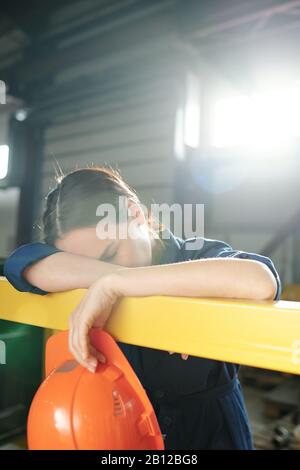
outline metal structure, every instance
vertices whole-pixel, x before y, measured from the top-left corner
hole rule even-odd
[[[142,298],[123,298],[107,323],[107,330],[118,341],[136,345],[170,351],[268,369],[291,373],[300,374],[300,302],[282,301],[254,301],[231,299],[194,298],[155,296]],[[0,296],[2,300],[0,314],[1,319],[43,327],[64,330],[68,328],[68,317],[79,302],[86,291],[82,289],[40,296],[34,294],[17,292],[3,277],[0,281]]]

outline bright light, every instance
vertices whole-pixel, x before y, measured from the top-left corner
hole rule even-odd
[[[219,100],[216,104],[215,113],[213,123],[213,128],[212,145],[219,147],[224,147],[238,145],[243,145],[247,139],[247,133],[250,125],[251,105],[250,99],[246,96],[235,96],[230,98]]]
[[[26,119],[28,115],[28,111],[25,109],[21,109],[17,110],[15,114],[15,118],[20,122],[22,122]]]
[[[184,128],[185,144],[193,148],[197,148],[199,144],[199,130],[200,112],[198,104],[189,103],[185,109],[185,124]]]
[[[188,73],[187,80],[187,92],[185,105],[184,110],[184,130],[183,128],[184,136],[184,141],[185,145],[193,148],[197,148],[199,144],[200,122],[200,89],[198,77]]]
[[[176,112],[175,124],[174,141],[174,154],[177,160],[184,160],[186,156],[185,151],[184,139],[183,135],[184,123],[184,114],[183,110],[180,106]]]
[[[265,146],[269,147],[300,136],[300,86],[297,84],[292,87],[260,93],[254,93],[250,96],[237,96],[221,100],[216,103],[213,119],[212,140],[212,145],[217,147],[240,146],[255,147],[260,148]]]
[[[4,179],[7,175],[8,169],[9,147],[7,145],[0,145],[0,179]]]
[[[0,104],[6,104],[6,86],[4,81],[0,80]]]

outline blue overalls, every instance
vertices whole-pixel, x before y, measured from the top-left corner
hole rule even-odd
[[[171,355],[165,351],[117,342],[130,363],[146,391],[155,411],[163,436],[166,450],[231,449],[253,449],[251,429],[238,376],[239,364],[229,363],[192,356],[184,361],[178,353]],[[202,246],[199,250],[187,249],[187,242],[195,239],[184,240],[170,233],[170,238],[165,240],[163,252],[158,264],[174,263],[194,259],[224,257],[231,257],[256,260],[265,263],[271,270],[277,282],[277,291],[274,300],[279,300],[281,293],[281,282],[273,263],[269,258],[257,254],[234,250],[226,242],[202,237]],[[4,266],[4,275],[19,291],[28,291],[43,295],[48,293],[33,286],[22,277],[23,270],[34,262],[61,250],[43,243],[35,242],[20,247],[11,253]]]

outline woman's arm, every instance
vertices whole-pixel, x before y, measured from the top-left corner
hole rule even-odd
[[[116,272],[123,267],[91,258],[66,252],[59,252],[45,258],[27,267],[23,272],[23,276],[30,284],[48,292],[57,292],[81,288],[89,288],[93,282],[105,275]]]
[[[82,300],[69,317],[69,348],[77,361],[94,372],[97,365],[97,360],[102,360],[101,353],[96,351],[92,346],[89,339],[89,331],[91,327],[103,328],[112,312],[112,308],[118,298],[125,296],[141,296],[164,295],[174,296],[235,298],[257,300],[274,300],[278,283],[269,267],[259,261],[233,258],[206,258],[198,260],[187,261],[178,263],[137,268],[124,268],[114,273],[105,276],[93,283]]]
[[[9,281],[17,290],[31,292],[43,295],[49,292],[55,292],[69,290],[79,288],[87,288],[94,282],[102,276],[117,271],[120,267],[116,265],[91,258],[81,256],[66,252],[44,243],[39,242],[35,242],[20,246],[12,252],[5,262],[4,269],[4,274]]]
[[[231,258],[209,258],[164,265],[127,269],[123,269],[113,275],[110,282],[114,284],[114,288],[119,296],[140,296],[159,295],[201,297],[216,297],[261,300],[273,300],[275,296],[277,287],[276,279],[270,269],[263,263],[254,260]]]

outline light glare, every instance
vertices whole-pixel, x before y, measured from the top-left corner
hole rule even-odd
[[[217,101],[214,112],[213,122],[212,137],[211,141],[213,146],[217,147],[244,146],[261,148],[259,147],[272,146],[295,137],[300,137],[300,87],[298,83],[297,86],[261,93],[254,93],[250,96],[235,96]]]
[[[7,145],[0,145],[0,179],[4,179],[7,175],[8,169],[9,147]]]

